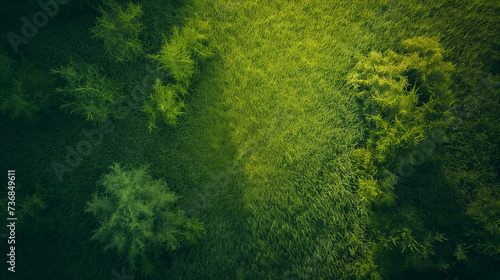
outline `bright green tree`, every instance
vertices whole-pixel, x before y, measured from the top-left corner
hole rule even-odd
[[[196,218],[187,218],[183,211],[175,206],[178,197],[169,189],[163,180],[154,180],[147,172],[145,168],[125,170],[118,164],[114,164],[111,168],[111,172],[103,177],[99,184],[103,188],[101,192],[96,192],[85,211],[93,214],[99,223],[99,227],[94,233],[92,239],[105,243],[104,250],[115,250],[126,259],[134,271],[140,267],[143,274],[151,274],[159,265],[159,254],[177,249],[181,246],[195,243],[204,234],[204,225]]]
[[[212,55],[211,50],[208,45],[208,41],[210,30],[207,22],[199,20],[190,20],[186,26],[181,29],[174,27],[172,37],[167,41],[165,38],[165,43],[159,53],[155,55],[149,55],[149,57],[158,62],[161,69],[166,71],[174,78],[177,83],[188,87],[191,79],[196,71],[196,60],[204,59]]]
[[[149,131],[156,127],[157,120],[161,120],[168,125],[175,125],[179,116],[184,114],[183,109],[185,107],[184,96],[187,95],[189,87],[196,72],[196,64],[202,60],[212,55],[212,52],[208,45],[208,41],[210,30],[208,23],[197,19],[188,21],[188,24],[181,29],[174,27],[173,34],[169,40],[165,39],[165,43],[159,53],[155,55],[147,55],[159,64],[159,68],[167,72],[173,78],[174,83],[163,85],[161,80],[157,79],[154,85],[154,91],[144,103],[144,110],[149,116]]]
[[[161,81],[157,79],[154,86],[154,91],[150,96],[150,97],[145,103],[144,110],[149,116],[150,121],[149,128],[150,131],[156,127],[157,118],[161,120],[167,124],[171,125],[175,125],[179,116],[184,114],[183,109],[185,105],[182,97],[187,93],[186,89],[182,86],[177,84],[173,85],[171,84],[164,86]]]

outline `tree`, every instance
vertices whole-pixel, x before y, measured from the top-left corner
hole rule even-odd
[[[101,17],[97,19],[97,26],[91,30],[95,38],[103,39],[108,53],[113,56],[116,62],[130,61],[134,59],[139,55],[143,53],[142,47],[142,43],[139,39],[139,35],[143,29],[143,25],[138,21],[142,14],[141,6],[129,3],[125,9],[118,4],[108,0],[103,2],[108,6],[109,10],[99,9],[101,13]]]
[[[174,206],[179,197],[169,190],[165,182],[161,180],[154,180],[147,172],[145,168],[129,170],[124,170],[120,165],[115,163],[111,168],[111,172],[103,177],[99,184],[103,189],[101,195],[96,192],[85,211],[93,214],[99,223],[99,227],[91,238],[105,244],[104,250],[116,250],[129,264],[134,271],[139,267],[144,274],[149,275],[158,267],[159,257],[162,253],[175,250],[184,245],[194,244],[204,233],[204,225],[196,218],[187,218],[184,212]]]
[[[359,149],[354,153],[358,164],[358,170],[360,185],[359,193],[362,199],[371,202],[386,204],[394,202],[392,187],[382,180],[388,172],[396,174],[401,164],[401,158],[405,159],[410,158],[411,153],[418,149],[418,145],[423,141],[430,138],[436,130],[446,128],[450,121],[444,119],[453,102],[453,97],[450,90],[451,74],[454,68],[451,63],[442,61],[444,50],[436,40],[424,37],[418,37],[406,40],[402,44],[406,51],[402,55],[389,50],[384,53],[373,51],[356,65],[354,71],[348,75],[348,82],[356,91],[358,96],[364,104],[369,123],[372,128],[365,147]]]
[[[52,72],[61,75],[67,82],[66,87],[56,89],[69,97],[69,98],[62,107],[70,110],[70,112],[80,114],[85,116],[87,120],[97,121],[101,121],[111,117],[115,118],[119,118],[119,112],[112,108],[120,104],[122,96],[121,91],[121,85],[110,79],[101,75],[97,69],[93,65],[79,64],[72,62],[68,65],[57,69],[53,69]]]
[[[154,93],[151,94],[149,99],[145,102],[143,110],[148,113],[150,121],[149,128],[150,132],[154,128],[156,128],[156,118],[163,120],[165,123],[173,126],[176,125],[177,119],[180,115],[184,114],[183,109],[185,106],[182,96],[187,93],[186,89],[180,85],[174,85],[170,84],[166,86],[163,86],[161,80],[157,79],[154,85]]]

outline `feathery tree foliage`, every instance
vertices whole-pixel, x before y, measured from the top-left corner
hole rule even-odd
[[[26,190],[25,189],[24,185],[16,184],[14,189],[10,186],[5,186],[4,189],[9,190],[15,190],[17,200],[13,201],[17,204],[12,205],[16,210],[15,214],[17,219],[19,220],[15,225],[30,226],[33,222],[32,218],[36,221],[40,216],[42,211],[47,208],[47,199],[49,196],[47,189],[45,189],[40,183],[36,183],[33,185],[34,191],[29,194],[19,195]],[[9,211],[5,208],[0,211],[0,216],[3,218],[9,218]],[[9,200],[6,194],[1,200],[1,205],[8,205]]]
[[[85,116],[87,120],[96,121],[101,121],[111,117],[114,118],[120,117],[118,111],[112,109],[121,102],[121,86],[112,80],[100,75],[97,69],[93,65],[79,64],[72,62],[66,66],[51,71],[54,73],[59,74],[66,80],[67,84],[65,87],[56,89],[70,98],[62,107],[69,109],[71,113],[76,113]]]
[[[168,72],[175,80],[179,84],[189,86],[190,80],[196,71],[196,59],[203,59],[212,55],[212,52],[208,45],[208,40],[210,32],[210,28],[207,22],[197,19],[188,21],[188,24],[181,29],[174,27],[173,36],[167,41],[165,38],[165,43],[159,53],[155,55],[147,55],[160,64],[159,68]]]
[[[111,0],[103,1],[109,10],[106,10],[100,7],[101,17],[97,19],[97,25],[91,31],[94,37],[104,40],[104,44],[108,53],[118,62],[130,61],[136,59],[139,55],[143,53],[142,44],[139,38],[139,35],[143,29],[143,25],[139,21],[139,19],[143,13],[140,6],[129,2],[126,8],[125,8]]]
[[[144,111],[150,116],[149,131],[156,127],[156,120],[158,116],[165,123],[172,126],[176,125],[177,119],[180,115],[184,114],[183,109],[185,105],[182,97],[187,93],[186,89],[181,85],[177,84],[168,84],[167,86],[163,86],[161,80],[157,79],[154,85],[154,92],[144,104]]]
[[[358,185],[358,197],[373,208],[370,221],[375,263],[380,267],[381,276],[385,277],[401,274],[406,269],[414,269],[418,271],[425,271],[430,269],[443,270],[449,268],[449,264],[434,252],[435,243],[447,240],[443,234],[427,228],[421,213],[408,202],[398,200],[393,188],[398,185],[396,175],[403,176],[402,168],[407,164],[416,164],[417,160],[413,153],[422,148],[423,141],[430,140],[435,132],[446,128],[450,121],[446,114],[454,101],[450,90],[451,74],[454,68],[451,63],[442,61],[444,50],[436,40],[424,37],[417,37],[403,41],[404,54],[399,54],[389,50],[384,53],[373,51],[356,65],[353,73],[349,74],[348,81],[364,104],[371,130],[365,146],[354,151],[355,159],[357,163]],[[430,150],[423,149],[426,157],[430,155]],[[433,147],[437,144],[432,142]]]
[[[165,38],[165,43],[160,51],[157,55],[147,55],[160,64],[159,69],[164,70],[172,76],[175,82],[171,84],[163,85],[161,81],[157,79],[154,86],[154,93],[151,94],[149,99],[144,102],[144,110],[149,116],[149,131],[156,127],[156,119],[162,119],[167,125],[175,125],[178,117],[183,114],[182,110],[185,106],[184,101],[184,96],[188,93],[188,89],[194,74],[196,73],[196,62],[211,56],[212,52],[207,43],[209,37],[210,29],[208,23],[197,19],[189,21],[187,25],[181,29],[174,27],[174,31],[172,36],[168,42]]]
[[[349,74],[348,79],[349,84],[358,91],[357,95],[363,100],[372,129],[365,147],[355,151],[359,172],[359,196],[364,200],[378,204],[391,204],[394,200],[391,184],[392,180],[380,180],[386,177],[387,172],[396,173],[401,164],[401,158],[407,158],[416,149],[421,142],[431,137],[435,131],[445,128],[450,121],[443,120],[453,101],[451,91],[449,90],[451,74],[453,70],[452,64],[441,60],[444,50],[436,40],[423,37],[417,37],[403,42],[406,54],[398,54],[390,50],[383,54],[373,51],[363,60],[357,64],[353,73]]]
[[[92,238],[105,244],[104,250],[115,250],[127,260],[133,270],[141,269],[141,273],[152,274],[160,264],[159,258],[162,253],[178,249],[180,246],[193,244],[204,235],[204,225],[196,218],[187,218],[183,211],[177,208],[175,204],[178,198],[167,186],[163,180],[154,180],[147,172],[145,168],[125,170],[118,164],[114,164],[111,168],[111,172],[105,175],[99,183],[104,188],[100,193],[96,192],[85,211],[93,214],[99,223],[99,227],[95,232]]]

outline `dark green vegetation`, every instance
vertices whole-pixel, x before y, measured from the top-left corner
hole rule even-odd
[[[30,17],[38,9],[26,1],[2,3],[2,78],[2,105],[4,116],[1,123],[3,137],[1,170],[17,169],[19,215],[17,275],[18,279],[109,279],[123,267],[139,279],[455,279],[497,279],[500,274],[500,152],[498,144],[500,137],[500,33],[498,1],[188,1],[109,1],[105,3],[75,1],[65,6],[15,55],[6,36],[11,31],[21,35],[22,16]],[[66,167],[62,182],[58,180],[51,165],[56,162]],[[124,166],[149,166],[148,173],[143,169],[107,169],[116,162]],[[108,132],[96,133],[102,119],[112,122]],[[26,111],[41,116],[38,123],[30,121]],[[52,68],[64,79],[53,80]],[[62,105],[75,115],[56,109]],[[25,89],[42,88],[47,94]],[[119,235],[132,242],[120,243]],[[122,220],[114,223],[112,212]],[[123,181],[119,184],[110,183],[112,178]],[[119,29],[109,33],[112,23]],[[165,205],[165,211],[151,205]],[[186,243],[174,250],[171,245]],[[22,80],[25,88],[15,86]]]
[[[0,48],[0,72],[1,76],[0,81],[0,111],[5,115],[12,120],[22,119],[28,121],[39,120],[45,114],[49,113],[54,106],[56,97],[53,91],[53,87],[54,77],[49,73],[38,68],[31,62],[25,59],[18,62],[13,59]]]
[[[142,43],[139,39],[139,35],[143,29],[143,27],[139,20],[143,13],[140,5],[136,5],[130,2],[124,7],[113,1],[104,1],[107,9],[99,8],[102,17],[97,18],[97,26],[91,30],[94,36],[95,37],[104,40],[104,44],[106,48],[107,53],[114,57],[116,62],[130,61],[134,59],[143,52]]]

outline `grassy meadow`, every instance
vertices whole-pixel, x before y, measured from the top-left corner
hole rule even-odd
[[[16,273],[8,271],[6,254],[10,251],[5,227],[0,232],[2,268],[0,279],[110,279],[241,279],[497,279],[500,275],[500,123],[500,3],[496,1],[399,1],[316,1],[136,0],[139,10],[125,1],[68,1],[25,43],[19,43],[16,54],[11,33],[22,36],[23,16],[30,20],[41,7],[33,0],[1,3],[0,100],[2,134],[0,172],[16,170]],[[121,195],[137,202],[134,210],[122,204],[124,216],[114,215],[117,227],[109,231],[111,251],[93,237],[104,219],[85,210],[95,194],[103,195],[107,180],[102,180],[115,162],[130,170],[146,170],[152,179],[166,183],[166,194],[157,189],[152,196],[125,190],[129,184],[136,187],[155,185],[146,179],[116,178],[125,188]],[[406,98],[416,92],[413,103],[405,104],[412,113],[384,111],[375,105],[389,89]],[[112,30],[125,36],[93,36],[104,11],[119,7],[123,26],[115,24]],[[150,259],[134,269],[124,252],[140,252],[151,247],[155,267],[145,272]],[[165,199],[170,191],[179,198],[161,219],[156,212],[161,206],[140,202]],[[376,85],[353,86],[350,77],[361,68],[371,72]],[[2,181],[0,216],[6,222],[9,192],[7,175]],[[116,237],[125,224],[133,225],[127,240],[156,240],[134,247]],[[204,232],[191,243],[187,233],[196,229],[195,217],[203,224]],[[157,224],[172,218],[169,211],[177,213],[169,234]],[[421,37],[420,43],[413,52],[403,41]],[[397,140],[400,127],[410,135],[411,140]],[[360,67],[376,51],[383,58],[373,58],[369,67]],[[62,69],[75,70],[73,80],[61,75]],[[402,69],[403,61],[416,61],[422,64]],[[439,74],[446,78],[445,86],[431,80]],[[433,148],[425,151],[420,143],[429,138]],[[360,151],[373,151],[372,157],[356,158]],[[384,170],[395,181],[389,184],[381,177]],[[112,210],[111,204],[102,204],[102,213]],[[416,159],[416,150],[423,150],[424,158]],[[439,130],[431,129],[434,120],[441,125]],[[395,143],[383,148],[384,138]],[[167,250],[162,244],[180,244]],[[158,78],[164,87],[153,87]],[[450,62],[450,71],[441,69]],[[436,98],[446,93],[446,101]],[[387,124],[382,132],[379,123]]]

